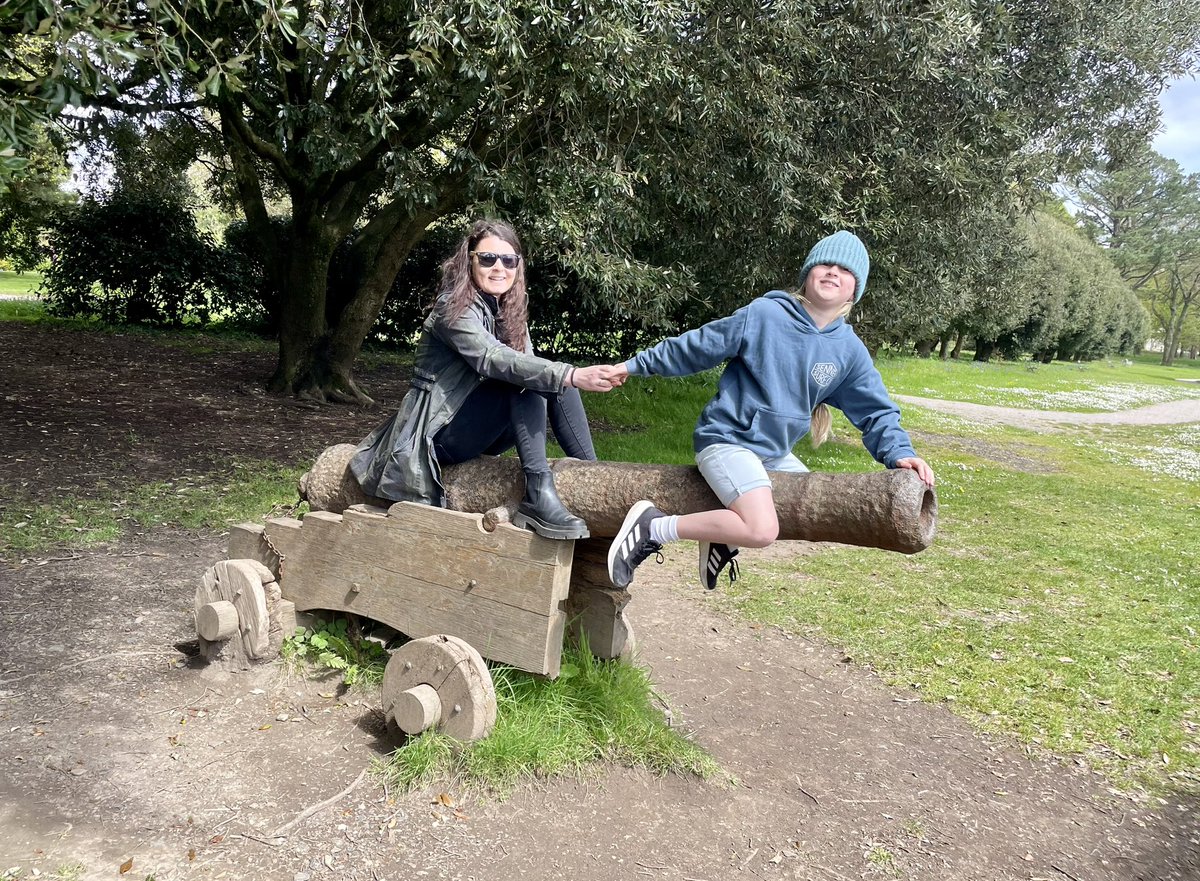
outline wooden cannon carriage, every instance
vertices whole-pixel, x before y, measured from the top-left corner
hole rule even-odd
[[[302,519],[277,518],[232,529],[228,559],[206,572],[196,595],[196,624],[204,657],[239,665],[276,656],[282,640],[295,629],[295,611],[315,609],[342,611],[384,623],[412,639],[391,654],[381,691],[385,715],[408,734],[434,727],[465,741],[487,736],[495,720],[495,695],[484,658],[552,678],[558,675],[564,636],[586,635],[590,651],[605,659],[631,652],[634,638],[625,610],[632,594],[612,587],[607,575],[606,550],[630,505],[644,497],[673,512],[704,510],[718,504],[695,468],[560,460],[553,463],[558,490],[566,505],[587,520],[592,538],[572,542],[546,539],[507,523],[521,495],[524,480],[515,459],[484,457],[443,471],[449,509],[365,498],[346,467],[354,447],[344,445],[328,448],[301,482],[301,492],[313,510]],[[841,542],[914,554],[931,544],[936,526],[936,497],[910,470],[861,474],[774,474],[782,538]]]

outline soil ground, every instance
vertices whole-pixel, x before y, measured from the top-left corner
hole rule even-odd
[[[580,780],[551,780],[520,787],[504,800],[447,786],[404,794],[387,791],[360,772],[396,745],[383,728],[375,697],[268,665],[246,674],[219,674],[196,663],[190,613],[196,580],[224,556],[224,535],[165,529],[131,530],[109,545],[0,562],[0,866],[49,873],[80,863],[84,878],[227,879],[600,879],[623,878],[946,879],[956,881],[1200,879],[1200,805],[1182,798],[1148,799],[1117,794],[1089,771],[979,734],[949,712],[884,684],[836,648],[721,617],[693,583],[691,550],[684,546],[639,576],[628,612],[639,637],[639,652],[678,724],[714,755],[735,782],[712,782],[605,767]],[[202,472],[232,455],[303,462],[331,443],[357,440],[397,405],[406,382],[392,367],[363,375],[380,408],[311,407],[257,392],[273,358],[234,347],[183,348],[148,339],[0,324],[0,500],[35,487],[80,496],[116,484]],[[351,792],[273,839],[271,833],[350,786]]]

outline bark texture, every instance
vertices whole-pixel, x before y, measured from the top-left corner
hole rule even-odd
[[[937,499],[912,470],[898,469],[857,474],[810,473],[806,474],[777,473],[772,475],[781,539],[835,542],[915,554],[931,545],[936,531]],[[592,537],[610,537],[616,534],[628,509],[640,499],[648,499],[667,513],[684,514],[721,507],[719,502],[695,467],[561,459],[551,462],[559,495],[572,511],[587,521]],[[516,458],[483,457],[442,470],[449,509],[482,513],[498,507],[515,508],[523,492],[523,477]],[[300,481],[300,493],[313,509],[339,513],[351,504],[364,503],[386,506],[390,503],[365,496],[347,469],[354,445],[344,444],[327,448]]]

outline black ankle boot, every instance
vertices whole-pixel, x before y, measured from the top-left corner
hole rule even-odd
[[[555,539],[577,539],[590,537],[585,521],[571,513],[563,504],[556,491],[552,473],[548,472],[525,472],[525,494],[513,518],[514,525],[530,529],[542,536]]]

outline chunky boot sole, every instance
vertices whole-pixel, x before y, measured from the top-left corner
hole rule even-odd
[[[511,520],[515,526],[532,530],[537,534],[547,538],[561,540],[569,540],[589,538],[590,534],[586,526],[576,528],[559,526],[547,524],[533,516],[522,512],[516,512]]]

